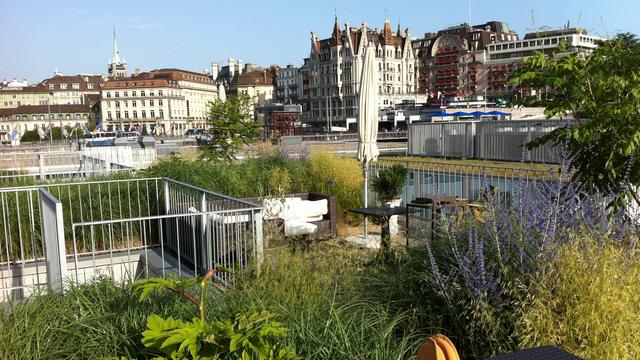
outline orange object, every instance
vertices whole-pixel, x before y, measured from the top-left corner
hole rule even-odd
[[[441,334],[437,334],[427,339],[420,347],[417,354],[417,360],[461,360],[454,345],[449,338]]]

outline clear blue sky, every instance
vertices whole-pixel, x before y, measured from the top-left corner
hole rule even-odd
[[[321,38],[330,35],[335,8],[341,24],[347,21],[355,25],[366,21],[371,27],[382,27],[387,12],[395,30],[399,18],[403,27],[409,27],[413,36],[468,21],[467,0],[363,1],[321,1],[185,0],[181,1],[113,0],[102,1],[84,0],[0,0],[0,79],[25,78],[32,82],[48,77],[56,69],[66,74],[85,73],[104,73],[111,53],[112,25],[116,26],[120,51],[127,61],[130,69],[139,68],[143,71],[163,67],[175,67],[199,72],[211,62],[232,57],[260,65],[299,63],[309,54],[310,31],[316,31]],[[471,0],[471,22],[475,24],[493,20],[505,21],[521,35],[533,28],[532,11],[536,26],[562,27],[569,19],[572,26],[578,25],[599,36],[623,31],[640,33],[640,23],[637,19],[640,9],[640,0]]]

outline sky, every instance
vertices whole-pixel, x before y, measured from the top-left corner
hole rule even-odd
[[[156,68],[171,67],[200,72],[212,62],[226,63],[228,57],[263,66],[293,64],[299,66],[310,51],[310,32],[315,31],[321,39],[330,36],[335,14],[343,28],[345,21],[356,26],[366,21],[370,27],[381,28],[387,16],[395,30],[399,21],[403,29],[408,26],[412,37],[469,21],[475,25],[492,20],[504,21],[521,36],[536,29],[559,28],[567,23],[587,29],[593,35],[612,36],[619,32],[640,33],[637,15],[640,11],[640,0],[455,0],[385,1],[373,0],[265,1],[243,0],[228,1],[200,0],[165,1],[131,0],[127,1],[61,0],[0,0],[0,79],[26,79],[31,83],[50,77],[55,70],[67,74],[88,73],[103,74],[112,53],[112,33],[115,25],[120,53],[127,61],[130,73],[136,68],[146,71]]]

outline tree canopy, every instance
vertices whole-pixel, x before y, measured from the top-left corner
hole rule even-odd
[[[240,94],[238,95],[229,97],[226,101],[217,100],[211,103],[207,121],[208,127],[206,131],[206,144],[202,150],[201,157],[212,160],[232,160],[236,158],[238,152],[243,146],[254,142],[259,138],[260,132],[260,127],[253,119],[251,111],[252,106],[251,99],[246,95]]]
[[[635,35],[625,33],[603,42],[589,57],[576,53],[561,56],[557,54],[547,55],[539,53],[528,59],[526,66],[518,70],[510,82],[520,84],[528,83],[535,89],[550,89],[543,100],[547,117],[572,115],[577,121],[576,125],[560,128],[528,144],[531,148],[549,142],[564,145],[574,173],[574,179],[584,186],[591,186],[613,199],[610,205],[618,207],[626,204],[631,197],[640,205],[636,190],[640,182],[640,79],[640,45]]]

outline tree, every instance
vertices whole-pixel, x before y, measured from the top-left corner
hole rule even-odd
[[[238,151],[245,145],[251,144],[259,138],[260,132],[260,127],[253,119],[251,113],[251,100],[249,96],[241,94],[231,97],[224,101],[218,100],[212,102],[207,121],[208,127],[206,131],[206,144],[202,151],[201,157],[212,160],[231,160],[235,159]]]
[[[534,88],[552,89],[543,101],[547,117],[571,114],[577,121],[576,125],[559,128],[528,144],[530,148],[550,142],[565,146],[570,164],[574,171],[574,180],[584,187],[594,188],[612,199],[610,205],[617,208],[626,206],[631,198],[640,206],[637,188],[640,184],[640,106],[640,45],[636,36],[626,33],[604,42],[588,57],[576,53],[564,56],[537,54],[528,59],[526,66],[517,71],[511,82],[519,84],[528,83]]]

